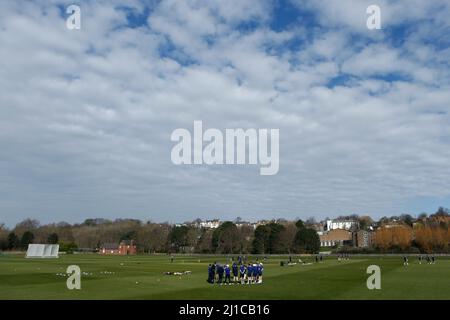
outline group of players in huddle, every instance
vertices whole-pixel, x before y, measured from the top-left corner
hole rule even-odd
[[[235,261],[231,267],[227,264],[222,265],[215,262],[213,264],[209,264],[208,269],[208,275],[207,282],[212,284],[216,283],[220,285],[226,284],[230,285],[235,284],[261,284],[263,280],[263,263],[248,263],[247,267],[243,262],[238,265]],[[233,277],[231,280],[231,274]]]

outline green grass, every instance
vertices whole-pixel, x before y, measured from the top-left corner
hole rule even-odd
[[[201,256],[177,257],[172,264],[168,256],[136,256],[130,257],[87,255],[64,255],[57,259],[26,259],[22,256],[14,255],[0,255],[0,299],[450,299],[450,258],[438,258],[435,265],[420,264],[412,258],[409,267],[404,268],[400,257],[361,257],[339,262],[334,258],[327,258],[322,263],[281,267],[279,263],[282,257],[269,257],[264,266],[264,283],[260,285],[244,285],[224,286],[210,285],[206,281],[208,263],[215,261],[225,261],[224,257]],[[66,267],[73,264],[80,266],[82,272],[92,273],[92,276],[82,276],[82,290],[68,290],[66,286],[66,278],[55,274],[65,272]],[[366,286],[366,267],[373,264],[379,265],[381,269],[381,290],[368,290]],[[176,276],[168,276],[161,274],[165,271],[186,271],[192,271],[192,275]],[[105,271],[114,272],[110,274],[100,273]]]

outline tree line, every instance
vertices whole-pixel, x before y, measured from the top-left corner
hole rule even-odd
[[[374,235],[374,246],[382,252],[395,251],[407,252],[428,253],[437,252],[446,253],[450,252],[450,216],[448,210],[440,207],[437,212],[429,217],[425,214],[421,214],[417,219],[397,219],[398,223],[393,225],[389,224],[381,225],[376,231]]]
[[[0,250],[26,250],[29,243],[59,243],[61,251],[71,252],[75,250],[82,251],[94,251],[106,243],[118,243],[123,240],[134,240],[140,253],[234,253],[275,254],[298,253],[314,253],[319,251],[320,243],[319,236],[314,228],[320,225],[312,218],[296,221],[279,220],[260,225],[255,229],[250,225],[239,223],[239,217],[235,222],[229,221],[222,223],[217,229],[198,228],[198,219],[180,226],[163,223],[144,222],[136,219],[117,219],[113,221],[104,219],[87,219],[81,224],[71,224],[64,222],[42,225],[37,220],[25,219],[10,230],[0,223]],[[450,215],[448,209],[440,208],[433,214],[422,213],[416,218],[408,214],[382,218],[375,222],[368,216],[341,216],[337,218],[358,220],[360,230],[369,231],[372,236],[372,247],[366,250],[381,252],[450,252]],[[345,247],[336,249],[351,250]]]
[[[37,243],[60,244],[60,251],[93,251],[100,248],[104,243],[119,243],[123,240],[134,240],[140,253],[192,253],[247,254],[251,253],[258,254],[309,253],[319,252],[320,242],[319,237],[314,229],[309,228],[300,220],[296,222],[284,221],[280,223],[274,222],[259,226],[255,229],[249,225],[237,225],[231,221],[224,222],[217,229],[201,228],[190,225],[175,226],[167,223],[160,223],[144,222],[133,219],[118,219],[113,221],[102,219],[87,219],[83,223],[71,225],[64,222],[55,224],[41,225],[35,220],[27,219],[17,224],[13,230],[6,229],[4,225],[0,225],[0,250],[26,250],[29,243]]]
[[[374,246],[381,252],[401,252],[424,253],[450,253],[450,228],[434,227],[424,225],[413,228],[406,226],[400,225],[389,228],[380,228],[375,232],[374,239]]]

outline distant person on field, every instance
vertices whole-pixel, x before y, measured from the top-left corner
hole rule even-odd
[[[404,266],[408,266],[409,262],[408,261],[408,257],[407,256],[403,256],[403,264]]]

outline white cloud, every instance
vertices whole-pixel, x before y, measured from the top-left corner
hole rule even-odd
[[[441,55],[444,49],[424,42],[429,27],[421,28],[419,34],[407,34],[403,46],[395,46],[387,41],[388,34],[354,36],[348,28],[357,28],[364,18],[354,16],[360,5],[348,0],[340,9],[331,1],[328,7],[318,2],[304,4],[316,11],[322,24],[329,23],[333,26],[314,27],[310,34],[299,27],[276,33],[268,27],[273,16],[272,2],[237,1],[215,2],[196,1],[155,3],[145,25],[128,29],[126,12],[115,7],[123,2],[82,2],[82,29],[76,32],[67,30],[56,2],[37,1],[24,3],[4,2],[0,4],[0,140],[0,212],[10,223],[32,214],[44,221],[62,220],[77,221],[90,216],[124,216],[176,221],[216,215],[222,218],[232,218],[237,215],[251,219],[284,215],[288,217],[368,212],[376,215],[399,213],[407,198],[423,196],[449,196],[449,180],[441,178],[448,168],[449,149],[448,104],[450,97],[448,58]],[[270,178],[259,176],[257,167],[175,167],[170,160],[170,132],[179,127],[191,128],[195,119],[201,119],[207,127],[223,128],[248,127],[280,129],[281,149],[280,173]],[[402,12],[395,6],[402,21],[424,18],[420,11]],[[392,73],[406,75],[408,79],[393,82],[383,79]],[[138,0],[124,3],[142,13],[144,8]],[[332,86],[328,83],[343,73],[349,78]],[[238,25],[255,19],[255,27],[243,30]],[[436,1],[422,6],[426,12],[434,9],[440,2]],[[299,38],[306,43],[297,47],[288,46]],[[446,25],[440,18],[438,32]],[[396,21],[391,13],[385,21]]]

